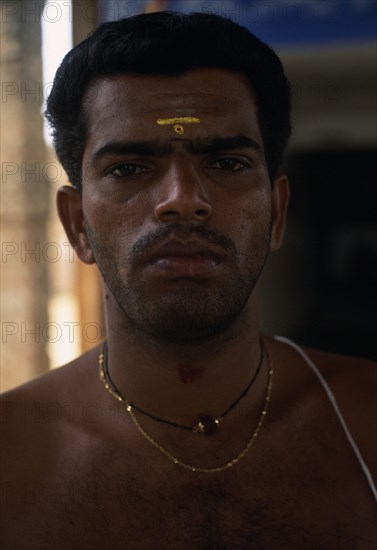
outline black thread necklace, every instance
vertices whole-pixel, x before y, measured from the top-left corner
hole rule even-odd
[[[253,377],[247,386],[240,395],[221,415],[216,417],[208,415],[201,417],[195,426],[190,426],[184,425],[158,417],[140,408],[136,405],[125,398],[123,396],[112,380],[108,369],[107,352],[107,341],[104,342],[102,352],[99,356],[99,371],[100,377],[106,388],[114,397],[125,404],[128,410],[134,409],[140,413],[151,418],[156,421],[175,427],[191,431],[195,433],[203,433],[206,435],[212,435],[217,431],[219,424],[224,418],[246,395],[255,382],[263,364],[264,354],[264,346],[263,341],[260,337],[260,359],[256,370]]]

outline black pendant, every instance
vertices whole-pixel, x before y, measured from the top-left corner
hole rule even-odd
[[[206,435],[211,435],[215,433],[216,433],[217,429],[218,429],[219,421],[213,417],[211,416],[205,416],[199,421],[197,426],[199,431],[205,434]]]

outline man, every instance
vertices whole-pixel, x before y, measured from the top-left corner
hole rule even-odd
[[[290,90],[277,57],[269,48],[238,25],[213,15],[156,13],[105,24],[67,55],[57,74],[46,112],[54,131],[56,151],[74,186],[59,189],[58,210],[68,236],[82,262],[96,263],[104,280],[107,341],[74,362],[4,395],[6,453],[3,464],[4,548],[11,549],[250,549],[373,549],[376,544],[376,518],[374,421],[375,367],[369,362],[298,348],[292,343],[263,336],[259,331],[256,285],[268,254],[279,248],[283,238],[289,191],[287,178],[279,168],[289,133]]]

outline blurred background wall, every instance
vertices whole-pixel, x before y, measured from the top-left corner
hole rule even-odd
[[[101,289],[95,267],[85,266],[76,260],[57,219],[54,202],[57,187],[67,183],[65,175],[53,155],[41,114],[56,66],[72,43],[78,43],[99,23],[147,11],[167,10],[212,12],[229,17],[248,28],[277,51],[284,64],[293,89],[294,131],[285,166],[291,180],[292,198],[286,242],[282,250],[271,257],[261,282],[262,326],[267,333],[287,335],[305,345],[358,356],[375,357],[376,293],[375,289],[377,239],[375,221],[376,170],[375,155],[376,133],[376,5],[374,0],[144,0],[6,1],[1,0],[2,127],[1,132],[2,328],[1,379],[3,391],[67,361],[102,340]]]
[[[1,208],[1,390],[4,391],[65,363],[101,340],[104,335],[102,327],[100,282],[95,268],[81,264],[75,256],[56,215],[55,198],[58,187],[69,183],[62,168],[56,160],[46,126],[44,127],[43,112],[55,71],[67,51],[87,36],[97,23],[97,5],[89,0],[69,1],[0,0],[1,14]]]

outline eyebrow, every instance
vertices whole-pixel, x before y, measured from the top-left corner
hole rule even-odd
[[[107,143],[95,151],[91,156],[89,160],[89,165],[94,166],[102,159],[107,156],[118,155],[125,155],[134,154],[144,156],[162,156],[170,154],[174,151],[174,142],[187,142],[187,149],[194,154],[209,154],[232,149],[252,149],[262,156],[262,147],[258,142],[253,139],[243,135],[235,135],[237,136],[223,137],[214,136],[207,138],[200,138],[193,140],[187,140],[183,138],[165,141],[159,140],[133,141],[115,141]]]

